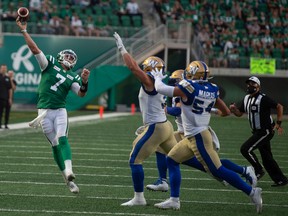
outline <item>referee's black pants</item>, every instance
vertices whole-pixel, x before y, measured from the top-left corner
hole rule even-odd
[[[253,135],[241,146],[241,153],[250,163],[254,168],[255,170],[256,175],[261,173],[263,172],[263,168],[257,157],[253,151],[256,149],[260,149],[259,150],[262,160],[263,165],[269,175],[274,182],[277,183],[281,181],[287,181],[287,179],[284,175],[279,166],[273,157],[270,140],[272,139],[274,135],[274,130],[270,130],[266,129],[268,130],[257,130],[253,131]]]
[[[0,128],[2,125],[2,120],[3,112],[6,106],[7,101],[5,100],[0,99]]]

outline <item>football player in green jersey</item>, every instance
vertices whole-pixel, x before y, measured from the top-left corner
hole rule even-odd
[[[20,22],[19,17],[15,20],[20,29],[29,48],[36,58],[39,64],[41,71],[41,80],[38,89],[38,101],[37,105],[38,111],[38,117],[29,123],[30,126],[35,127],[40,124],[42,128],[43,132],[50,143],[51,144],[55,162],[56,162],[69,188],[72,193],[79,193],[79,189],[74,182],[75,176],[72,170],[71,152],[70,145],[67,138],[68,130],[68,120],[66,108],[66,98],[70,90],[71,90],[79,96],[84,97],[88,89],[88,79],[91,72],[87,69],[84,68],[80,76],[72,71],[72,69],[75,65],[77,61],[77,56],[74,51],[69,49],[59,52],[56,58],[50,55],[45,56],[27,32],[27,22]]]

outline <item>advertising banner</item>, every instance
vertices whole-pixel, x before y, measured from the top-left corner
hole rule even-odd
[[[13,70],[15,73],[15,79],[17,83],[17,88],[14,95],[14,103],[29,104],[36,104],[37,100],[37,90],[41,77],[41,72],[38,63],[26,44],[22,35],[5,35],[3,39],[3,44],[0,50],[0,64],[5,64],[8,66],[8,70]],[[45,55],[51,55],[56,57],[59,52],[64,49],[71,49],[75,51],[78,57],[78,61],[74,69],[74,71],[81,68],[85,65],[110,49],[115,47],[115,43],[113,39],[105,38],[96,39],[94,38],[89,39],[85,38],[53,36],[45,36],[33,35],[32,38]]]
[[[259,58],[250,58],[250,68],[251,74],[273,74],[274,76],[276,69],[276,61],[275,59]]]

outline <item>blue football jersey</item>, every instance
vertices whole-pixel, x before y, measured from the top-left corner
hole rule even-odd
[[[209,125],[211,115],[210,114],[211,110],[215,104],[216,100],[219,96],[219,89],[216,85],[209,82],[202,82],[190,80],[182,80],[177,86],[186,94],[187,100],[185,101],[181,100],[182,120],[183,121],[184,133],[185,136],[193,136],[207,129]]]

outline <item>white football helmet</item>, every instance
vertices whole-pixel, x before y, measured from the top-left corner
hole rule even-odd
[[[61,64],[62,64],[70,70],[71,69],[74,67],[77,61],[77,56],[75,52],[73,50],[69,49],[65,49],[58,53],[57,57],[57,61]]]

